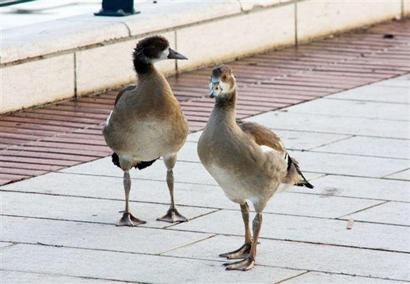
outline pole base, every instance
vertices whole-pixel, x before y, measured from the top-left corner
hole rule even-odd
[[[129,11],[125,12],[125,11],[121,9],[115,10],[106,10],[102,9],[98,12],[93,14],[96,16],[106,16],[119,17],[133,15],[141,13],[139,12],[141,11],[132,10],[134,11]]]

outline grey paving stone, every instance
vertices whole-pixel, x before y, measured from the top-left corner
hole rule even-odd
[[[308,272],[297,277],[287,280],[281,283],[292,284],[326,284],[330,283],[335,284],[344,284],[348,283],[361,284],[396,284],[403,283],[400,281],[388,280],[373,278],[344,275],[329,273],[312,272]]]
[[[386,178],[393,179],[405,180],[410,181],[410,169],[408,169],[403,171],[402,171],[388,175],[387,174]]]
[[[317,133],[296,131],[284,130],[278,130],[274,132],[280,136],[281,140],[287,149],[307,150],[338,141],[338,140],[345,139],[351,136],[347,135],[331,134],[323,133]]]
[[[70,222],[62,221],[27,218],[1,216],[2,230],[0,233],[0,240],[13,242],[39,244],[70,247],[141,253],[157,254],[210,237],[210,234],[172,231],[163,229],[152,229],[140,227],[135,228],[110,226],[98,224]]]
[[[410,89],[410,77],[408,74],[403,76],[398,77],[388,80],[384,80],[380,82],[373,84],[373,85],[377,86],[381,86],[400,87]]]
[[[392,139],[384,138],[364,137],[358,136],[328,144],[314,149],[314,151],[337,153],[343,153],[353,155],[365,155],[379,157],[393,158],[410,159],[410,143],[408,140]]]
[[[408,227],[356,222],[351,230],[346,230],[347,221],[343,220],[337,220],[270,214],[265,213],[263,216],[263,226],[260,234],[262,238],[266,238],[312,242],[326,244],[332,244],[350,246],[397,251],[410,252],[410,228]],[[225,234],[243,236],[243,224],[240,212],[232,211],[222,210],[185,223],[172,226],[174,230],[184,230],[217,234]]]
[[[189,134],[186,141],[189,142],[198,142],[199,139],[203,131],[199,131]]]
[[[7,192],[0,192],[0,201],[3,203],[2,214],[7,215],[42,218],[89,222],[111,224],[115,225],[121,216],[119,212],[124,209],[125,202],[120,201],[84,198],[31,194]],[[147,221],[147,224],[140,226],[159,227],[163,227],[169,225],[169,223],[156,221],[156,218],[163,216],[166,212],[169,206],[165,205],[148,203],[140,203],[130,202],[130,209],[134,216],[143,220]],[[212,211],[204,208],[185,207],[179,206],[179,212],[189,219],[194,218]]]
[[[384,179],[341,176],[328,175],[314,180],[315,189],[311,190],[306,188],[294,187],[290,192],[302,192],[311,194],[315,194],[315,193],[323,195],[324,200],[325,199],[330,196],[346,196],[362,198],[370,198],[388,200],[410,202],[410,183],[405,181],[388,180]]]
[[[51,173],[45,175],[0,187],[0,190],[30,192],[61,195],[67,195],[100,198],[106,198],[115,199],[122,202],[124,197],[124,193],[122,185],[122,178],[117,177],[94,176],[71,174]],[[228,200],[220,187],[216,185],[209,185],[182,183],[175,183],[175,202],[180,205],[220,208],[229,208],[238,209],[238,205]],[[130,196],[130,200],[135,201],[168,204],[170,199],[168,189],[166,183],[161,181],[139,180],[133,180]],[[282,212],[291,212],[294,206],[291,198],[279,207],[273,204],[273,208]],[[338,213],[334,215],[338,216],[345,203],[343,199],[332,201],[341,206],[335,207]],[[346,204],[344,211],[349,211],[361,203],[353,203],[352,205]],[[312,177],[316,178],[320,176],[316,174],[305,174],[308,179]],[[316,200],[314,202],[324,203]],[[298,197],[292,197],[298,200]]]
[[[249,118],[247,120],[260,123],[275,130],[298,130],[318,132],[324,132],[342,134],[360,135],[369,136],[377,136],[387,138],[402,138],[409,139],[410,137],[409,123],[406,121],[395,121],[376,119],[372,119],[353,117],[345,117],[342,119],[338,116],[299,113],[279,111],[280,112],[269,112]]]
[[[115,199],[121,201],[124,199],[124,192],[121,177],[94,176],[77,174],[57,173],[50,173],[45,175],[0,187],[0,190],[30,192],[60,195],[69,195],[86,197]],[[217,185],[209,185],[185,183],[175,183],[174,195],[176,204],[183,204],[199,206],[224,207],[232,202],[227,200],[222,191]],[[130,201],[154,202],[157,203],[169,204],[170,198],[168,188],[165,181],[161,181],[133,179],[130,195]]]
[[[339,93],[326,97],[326,99],[341,99],[348,100],[371,101],[375,101],[391,103],[401,103],[408,104],[410,101],[410,91],[408,87],[401,83],[389,83],[389,85],[382,85],[381,83],[378,85],[374,84],[353,89]]]
[[[115,199],[120,201],[124,200],[124,191],[121,177],[94,176],[88,175],[60,173],[50,173],[45,175],[10,184],[0,187],[0,190],[41,193],[57,195],[62,195],[86,197],[103,198]],[[140,180],[133,179],[130,196],[130,201],[145,201],[159,203],[169,204],[170,197],[166,181]],[[175,183],[174,195],[176,204],[188,203],[191,199],[190,197],[192,191],[202,193],[206,190],[212,189],[218,191],[215,186],[210,186],[198,184],[179,183]]]
[[[257,253],[256,263],[258,264],[275,266],[280,267],[293,267],[297,269],[348,274],[353,275],[371,277],[379,277],[400,280],[410,280],[410,274],[408,268],[408,264],[410,260],[410,255],[403,253],[397,253],[344,247],[340,247],[283,241],[267,240],[261,240]],[[199,257],[207,259],[220,259],[217,254],[235,249],[240,246],[243,242],[241,238],[229,236],[216,236],[216,237],[185,247],[167,253],[168,255],[184,257]]]
[[[394,224],[410,226],[410,204],[408,203],[395,202],[391,201],[381,205],[350,215],[350,217],[356,220],[359,220],[373,222],[377,222],[389,224]]]
[[[346,135],[315,133],[308,132],[288,131],[281,130],[279,131],[275,131],[276,134],[280,136],[283,143],[287,149],[306,150],[324,145],[338,141],[338,140],[350,137],[351,136]],[[191,142],[187,142],[181,149],[178,154],[178,159],[181,161],[189,161],[200,162],[199,158],[197,154],[197,143]]]
[[[286,110],[290,112],[316,114],[345,117],[355,117],[375,119],[402,120],[410,120],[410,110],[408,104],[392,104],[377,102],[362,101],[342,100],[334,100],[325,99],[321,100],[315,100],[293,106]]]
[[[186,182],[206,184],[216,184],[215,180],[212,178],[200,163],[178,161],[174,169],[174,176],[175,182]],[[69,173],[88,174],[95,175],[114,176],[119,177],[123,177],[123,171],[112,164],[111,157],[107,157],[98,160],[64,169],[60,172]],[[157,161],[151,166],[140,171],[132,169],[130,173],[131,178],[165,181],[166,175],[166,169],[162,160]]]
[[[110,284],[117,283],[119,282],[106,280],[96,279],[91,279],[76,277],[71,277],[63,276],[52,274],[46,274],[26,272],[8,271],[4,271],[0,270],[0,278],[2,281],[2,283],[13,284],[33,283],[50,284],[60,283],[67,284],[77,283],[80,284],[94,284],[92,283],[101,284],[99,283]]]
[[[46,175],[26,181],[5,186],[0,189],[45,193],[53,194],[82,196],[98,198],[110,198],[122,201],[123,199],[122,179],[114,177],[101,177],[52,173],[47,177]],[[317,195],[307,195],[284,192],[276,194],[268,204],[265,210],[265,212],[335,218],[343,215],[378,203],[377,201],[356,199],[348,201],[344,198],[332,197],[327,199]],[[217,186],[177,183],[175,186],[175,199],[178,204],[189,206],[194,206],[216,208],[239,209],[238,205],[230,201],[224,194],[222,189]],[[139,180],[133,182],[133,186],[130,194],[133,201],[160,203],[166,204],[169,203],[169,194],[165,182]],[[306,192],[300,187],[295,187],[294,192]],[[313,193],[321,189],[317,189],[306,191]]]
[[[269,202],[264,211],[267,213],[275,213],[295,215],[331,218],[336,218],[348,213],[380,203],[380,201],[360,199],[333,197],[324,198],[319,195],[315,195],[297,194],[298,190],[297,186],[292,193],[288,192],[275,194]],[[240,207],[236,204],[235,209]],[[311,192],[316,190],[314,188]]]
[[[299,161],[302,171],[307,171],[331,174],[347,175],[367,177],[383,177],[392,172],[399,171],[408,168],[409,160],[403,160],[383,158],[337,154],[317,152],[299,152],[295,151],[290,154]]]
[[[12,245],[12,243],[8,242],[0,242],[0,249],[3,248],[8,247]]]
[[[240,282],[247,283],[251,282],[270,283],[279,281],[299,274],[300,270],[295,270],[260,266],[246,273],[240,272],[226,272],[220,262],[214,261],[190,259],[185,259],[169,257],[122,253],[79,249],[60,248],[29,245],[18,245],[9,250],[2,255],[4,262],[4,269],[17,269],[21,271],[35,271],[41,273],[53,273],[81,277],[95,277],[114,280],[156,283],[213,283]]]

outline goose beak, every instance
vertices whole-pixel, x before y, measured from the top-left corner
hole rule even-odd
[[[210,91],[209,92],[209,96],[210,98],[214,98],[216,96],[215,91],[216,88],[219,84],[219,80],[211,80],[211,82],[209,84]]]
[[[181,54],[170,48],[169,49],[168,59],[182,59],[187,60],[188,58]]]
[[[214,98],[215,97],[213,89],[211,89],[209,93],[209,97],[212,98]]]

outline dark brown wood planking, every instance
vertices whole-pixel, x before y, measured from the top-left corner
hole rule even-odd
[[[238,117],[243,118],[264,112],[292,105],[381,80],[405,74],[410,72],[410,19],[401,21],[385,23],[370,28],[333,37],[314,41],[296,48],[288,48],[277,51],[272,51],[228,63],[236,75],[240,89],[237,109]],[[97,159],[112,153],[106,146],[100,131],[113,104],[118,91],[114,90],[98,95],[63,101],[8,114],[0,115],[0,184],[5,184]],[[168,78],[176,96],[180,101],[184,111],[189,120],[191,132],[201,130],[205,126],[214,102],[207,98],[209,78],[211,67]],[[393,38],[385,38],[384,34],[393,34]]]

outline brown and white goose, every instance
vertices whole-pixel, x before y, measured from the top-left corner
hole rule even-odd
[[[235,107],[237,91],[235,78],[228,66],[220,66],[213,69],[210,86],[210,98],[215,97],[215,105],[207,125],[198,142],[198,152],[201,162],[222,188],[229,199],[239,204],[240,206],[245,227],[245,244],[237,250],[219,255],[231,259],[243,258],[239,261],[224,264],[228,270],[249,270],[254,266],[259,233],[261,228],[262,220],[262,212],[272,195],[283,188],[294,185],[305,186],[309,188],[314,188],[305,178],[299,169],[297,162],[289,156],[282,144],[279,137],[268,128],[252,122],[237,122],[235,118]],[[249,209],[247,199],[252,203],[256,211],[256,215],[253,221],[253,239],[249,226]]]
[[[123,181],[125,193],[125,210],[122,217],[117,224],[121,226],[134,226],[145,223],[132,215],[129,210],[129,196],[131,185],[129,170],[133,167],[141,169],[149,166],[160,157],[164,157],[164,162],[167,169],[167,182],[171,198],[171,203],[167,214],[158,220],[169,222],[179,222],[186,221],[186,218],[179,214],[174,203],[174,187],[173,168],[176,162],[177,153],[184,143],[188,132],[188,125],[180,106],[164,76],[155,69],[153,63],[166,59],[188,59],[182,55],[171,49],[167,40],[159,36],[152,36],[139,41],[133,53],[133,63],[138,76],[138,86],[130,86],[119,92],[115,101],[115,105],[106,122],[103,132],[107,144],[114,152],[112,156],[113,163],[124,171]]]

